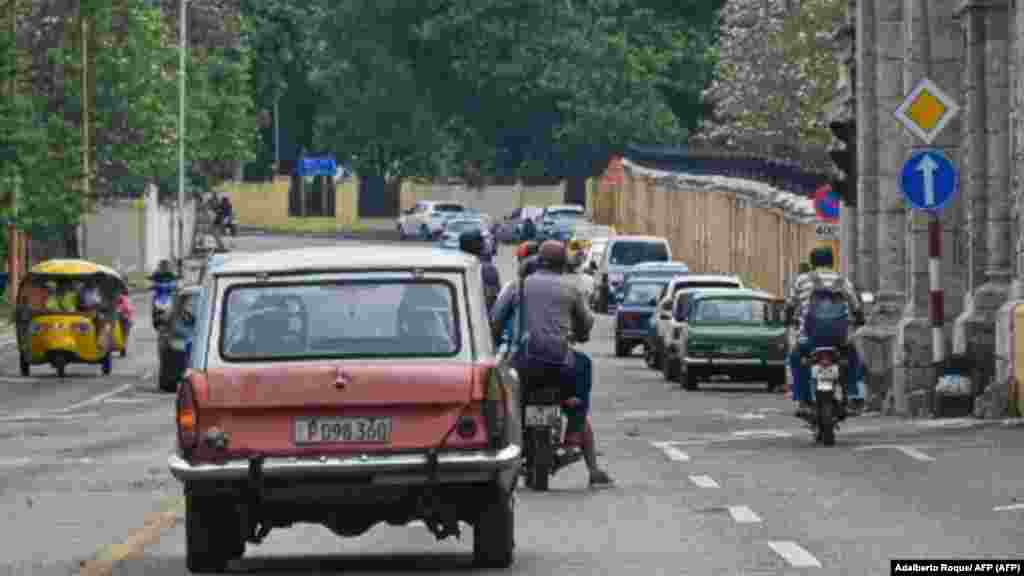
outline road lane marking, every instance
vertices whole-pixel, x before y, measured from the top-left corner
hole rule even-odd
[[[811,554],[806,550],[794,542],[790,541],[773,541],[768,543],[769,547],[793,567],[822,567],[821,563]]]
[[[743,430],[732,432],[732,436],[743,438],[788,438],[792,437],[792,434],[783,430],[763,429],[753,429],[749,430]]]
[[[642,421],[647,420],[669,419],[681,414],[681,410],[639,410],[637,411],[629,411],[621,414],[616,418],[619,422],[638,420]]]
[[[147,516],[143,526],[131,534],[122,542],[108,546],[100,550],[92,559],[82,562],[79,576],[110,576],[117,564],[142,552],[145,547],[159,540],[161,533],[176,524],[179,516],[184,513],[185,502],[183,497],[174,497],[161,511],[155,512]]]
[[[698,475],[694,476],[690,476],[689,479],[697,486],[701,488],[719,488],[719,484],[713,479],[709,476],[705,475]]]
[[[127,391],[134,387],[135,383],[127,383],[114,389],[71,405],[62,409],[56,410],[57,413],[65,413],[73,411],[77,409],[101,403],[112,397]]]
[[[115,398],[109,398],[104,401],[104,404],[147,404],[153,402],[153,397],[143,398]]]
[[[865,451],[877,449],[892,449],[900,451],[907,456],[919,461],[934,461],[935,459],[916,448],[912,446],[904,445],[888,445],[882,444],[880,445],[876,445],[862,446],[855,449],[857,451]]]
[[[1005,511],[1024,510],[1024,503],[1017,503],[1013,504],[993,507],[993,511],[998,512]]]
[[[0,468],[18,468],[23,467],[31,463],[31,459],[27,458],[17,458],[13,459],[0,459]]]
[[[766,415],[763,413],[759,413],[749,412],[747,413],[737,414],[736,418],[740,420],[761,420],[766,419]]]
[[[688,462],[690,459],[689,455],[675,447],[673,443],[663,442],[652,442],[652,445],[663,451],[670,460],[678,462]]]
[[[10,416],[0,417],[0,424],[5,424],[24,423],[42,421],[67,421],[84,419],[88,417],[98,416],[97,412],[84,412],[75,414],[58,414],[54,413],[46,414],[25,414]]]
[[[740,523],[759,523],[763,520],[752,510],[746,506],[730,506],[728,509],[730,514],[735,522]]]

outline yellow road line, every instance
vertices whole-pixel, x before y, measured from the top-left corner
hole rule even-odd
[[[143,526],[132,533],[122,542],[107,546],[100,550],[93,558],[82,563],[79,576],[110,576],[115,565],[142,552],[145,547],[157,541],[163,531],[175,525],[177,518],[184,510],[184,497],[176,496],[165,500],[159,511],[149,514],[146,518]]]

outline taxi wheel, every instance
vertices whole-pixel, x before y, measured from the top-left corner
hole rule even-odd
[[[480,568],[507,568],[513,563],[514,551],[514,508],[511,494],[505,494],[499,488],[494,487],[473,527],[473,549],[474,563]]]
[[[21,376],[26,377],[30,376],[31,369],[30,367],[30,363],[26,360],[22,354],[19,354],[20,366],[20,372]]]
[[[192,494],[186,494],[185,534],[186,538],[186,566],[189,571],[195,573],[219,573],[225,570],[232,555],[237,551],[228,539],[231,532],[224,530],[231,518],[230,509],[209,498],[198,497]]]
[[[101,367],[103,375],[110,375],[112,372],[112,354],[108,353],[104,358],[101,363]]]
[[[628,343],[616,340],[615,345],[615,357],[626,357],[630,355],[632,346],[631,347]]]
[[[66,362],[64,358],[58,358],[55,362],[55,367],[57,374],[58,378],[64,378],[66,375]]]
[[[680,382],[683,388],[689,391],[697,390],[699,383],[694,371],[688,369],[680,375]]]

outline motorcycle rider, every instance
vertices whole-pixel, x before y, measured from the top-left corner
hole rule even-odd
[[[153,283],[158,283],[177,281],[177,277],[172,270],[171,262],[166,259],[162,259],[158,264],[157,268],[149,278]]]
[[[789,354],[789,363],[793,378],[793,399],[797,404],[796,416],[802,416],[812,414],[814,410],[809,387],[810,381],[810,369],[801,362],[802,357],[814,350],[816,343],[810,340],[805,322],[812,295],[818,282],[840,287],[850,311],[850,316],[860,323],[863,319],[863,307],[852,283],[834,271],[834,256],[830,247],[818,247],[811,251],[810,258],[811,271],[799,275],[792,285],[787,301],[787,315],[798,313],[799,327],[797,344]],[[848,346],[848,375],[847,388],[852,410],[857,412],[864,401],[859,384],[862,380],[861,363],[856,350],[853,346]]]
[[[483,279],[486,308],[489,314],[496,300],[501,287],[498,269],[490,259],[486,257],[487,248],[482,232],[478,229],[473,229],[462,233],[459,237],[460,249],[477,257],[481,264],[481,271]]]
[[[491,324],[494,341],[497,347],[504,343],[514,347],[520,340],[517,336],[519,328],[518,313],[518,300],[521,281],[537,270],[537,260],[536,256],[539,246],[535,241],[522,242],[517,249],[517,278],[506,283],[499,294],[492,312]],[[501,308],[499,313],[499,303],[501,303]]]
[[[568,420],[566,435],[566,444],[581,444],[588,470],[590,487],[610,486],[614,481],[597,463],[595,437],[588,418],[590,393],[592,384],[592,363],[589,357],[570,346],[569,335],[572,331],[580,341],[587,341],[594,322],[579,285],[572,276],[564,274],[567,264],[567,256],[564,244],[556,241],[546,241],[539,247],[539,268],[531,275],[528,253],[520,269],[527,274],[522,277],[522,297],[525,308],[523,321],[525,342],[519,346],[517,366],[531,372],[533,368],[558,367],[564,389],[573,390],[572,394],[562,406]],[[520,289],[505,289],[494,308],[492,325],[495,339],[499,339],[504,331],[505,324],[514,311],[518,313],[518,294]]]

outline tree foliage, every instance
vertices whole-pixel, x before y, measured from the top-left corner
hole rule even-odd
[[[715,104],[715,113],[703,127],[700,139],[715,146],[759,153],[797,160],[810,166],[828,166],[827,148],[831,138],[827,125],[826,112],[829,101],[834,97],[839,70],[839,63],[832,57],[830,34],[841,23],[845,3],[840,0],[804,0],[797,2],[778,0],[731,0],[722,11],[719,63],[708,98]]]

